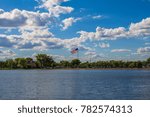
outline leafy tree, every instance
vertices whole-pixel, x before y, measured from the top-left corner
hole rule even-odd
[[[29,58],[26,58],[27,69],[28,68],[35,68],[36,66],[35,61],[34,63],[33,59],[28,57]]]
[[[12,68],[10,69],[14,68],[15,64],[13,60],[14,59],[8,59],[7,61],[6,59],[6,63],[5,61],[7,68]]]
[[[85,62],[80,64],[80,68],[90,68],[90,66],[89,62]]]
[[[55,63],[52,57],[45,54],[38,54],[36,57],[38,65],[39,63],[40,68],[54,67],[54,63]]]
[[[6,62],[2,61],[0,61],[0,67],[1,69],[6,68],[7,68]]]
[[[136,67],[135,62],[131,62],[128,67],[131,68],[135,68]]]
[[[71,66],[74,68],[80,67],[79,66],[81,62],[79,59],[73,59],[71,62]]]
[[[150,58],[149,58],[145,61],[115,61],[117,60],[105,61],[90,62],[82,62],[78,59],[75,59],[70,62],[65,60],[57,63],[54,61],[52,57],[45,54],[39,54],[37,55],[36,56],[36,60],[34,60],[31,58],[17,58],[13,60],[14,59],[9,59],[5,61],[0,61],[0,69],[15,68],[27,69],[32,68],[70,68],[68,67],[75,68],[79,68],[77,67],[84,68],[145,68],[150,67]]]
[[[70,62],[68,61],[63,61],[65,60],[61,61],[60,62],[61,67],[69,68],[68,67],[70,66]]]
[[[147,61],[147,63],[150,63],[150,58],[148,58]]]
[[[142,68],[143,66],[141,61],[137,61],[136,64],[136,68]]]
[[[27,68],[27,63],[25,58],[17,58],[15,59],[15,63],[17,67],[18,68]]]
[[[146,67],[149,67],[150,69],[150,58],[147,59],[147,63]]]

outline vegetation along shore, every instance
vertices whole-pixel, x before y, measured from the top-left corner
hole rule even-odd
[[[29,58],[23,58],[9,59],[5,61],[0,61],[0,67],[1,71],[3,69],[150,69],[150,58],[144,61],[118,61],[114,60],[106,61],[87,62],[82,62],[78,59],[74,59],[71,61],[63,60],[59,62],[56,62],[53,58],[52,56],[49,56],[45,54],[37,54],[35,58],[37,59]]]

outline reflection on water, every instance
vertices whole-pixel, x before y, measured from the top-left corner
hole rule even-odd
[[[8,71],[2,70],[4,71],[0,71],[0,99],[66,99],[78,99],[82,100],[87,99],[143,99],[150,99],[150,71],[142,70],[16,70]]]

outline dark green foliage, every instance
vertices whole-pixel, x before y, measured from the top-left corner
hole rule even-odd
[[[45,54],[38,54],[36,57],[37,63],[40,68],[51,68],[52,66],[52,69],[55,65],[53,64],[55,63],[52,57]]]
[[[71,62],[71,67],[76,68],[78,68],[81,62],[79,59],[73,59]]]
[[[149,58],[145,61],[117,61],[113,60],[109,61],[100,61],[89,63],[88,61],[86,62],[82,62],[78,59],[74,59],[70,62],[66,60],[63,60],[59,62],[55,62],[52,57],[45,54],[38,54],[37,56],[36,54],[36,59],[34,60],[31,58],[23,58],[9,59],[5,61],[0,61],[0,69],[31,69],[36,68],[45,69],[62,68],[95,68],[93,69],[100,68],[150,68],[150,58]]]

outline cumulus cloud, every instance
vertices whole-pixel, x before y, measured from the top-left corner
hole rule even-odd
[[[17,43],[15,42],[16,40],[12,38],[15,36],[11,35],[13,36],[1,35],[0,36],[0,47],[5,47],[10,48],[12,47]]]
[[[100,43],[99,46],[101,48],[109,48],[110,46],[110,44],[108,43]]]
[[[88,51],[84,54],[88,56],[95,55],[96,55],[96,52],[94,51]]]
[[[20,27],[35,27],[39,26],[40,27],[45,26],[50,23],[51,19],[52,20],[49,14],[48,13],[44,13],[34,12],[23,10],[22,11],[18,9],[15,9],[9,12],[6,12],[0,13],[0,27],[9,27],[13,28]]]
[[[44,27],[55,23],[55,18],[60,16],[60,14],[64,14],[69,13],[74,10],[73,9],[72,7],[68,7],[60,6],[62,2],[66,2],[69,0],[35,0],[38,1],[40,5],[39,8],[44,8],[48,10],[50,12],[44,12],[34,11],[36,12],[30,11],[15,9],[11,10],[13,11],[6,12],[2,9],[0,9],[0,28],[21,28],[25,27],[27,28]],[[73,22],[75,22],[80,19],[74,19],[77,20]]]
[[[69,38],[71,39],[66,39],[56,38],[52,36],[54,34],[46,34],[50,36],[48,38],[44,36],[42,40],[42,36],[31,36],[35,34],[36,35],[40,34],[41,33],[36,33],[32,34],[30,31],[31,34],[29,34],[25,33],[24,35],[28,38],[34,39],[36,37],[40,37],[40,45],[42,42],[42,46],[45,48],[52,48],[56,47],[57,48],[61,48],[66,47],[64,48],[70,49],[70,48],[82,45],[83,43],[90,39],[91,41],[106,40],[114,40],[124,38],[136,37],[135,36],[132,32],[131,34],[131,30],[127,30],[127,29],[123,27],[113,28],[105,28],[97,27],[95,32],[91,32],[81,31],[77,32],[81,35],[79,37]],[[121,49],[119,50],[113,50],[112,52],[128,52],[131,50]],[[107,47],[111,46],[110,45],[106,43],[99,44],[102,48]],[[139,33],[139,36],[142,35],[142,31],[140,35]],[[43,33],[45,32],[43,29]],[[133,26],[132,24],[131,28]],[[144,26],[147,27],[149,26]],[[87,46],[86,49],[87,51]],[[47,30],[46,32],[48,32]],[[140,25],[140,22],[139,23]],[[28,35],[30,36],[27,36]],[[51,36],[53,37],[50,37]]]
[[[84,45],[79,45],[78,47],[80,51],[91,51],[93,49]]]
[[[23,38],[30,39],[36,39],[36,40],[40,38],[40,39],[45,38],[50,38],[54,36],[49,30],[48,28],[41,28],[27,29],[23,29],[25,28],[19,30],[22,35]]]
[[[50,54],[50,56],[52,56],[54,60],[59,61],[66,60],[66,58],[64,56],[60,55]]]
[[[21,50],[31,50],[29,49],[36,50],[40,50],[41,51],[51,49],[60,49],[64,47],[65,46],[61,43],[62,42],[58,40],[60,39],[50,38],[49,39],[45,39],[35,40],[23,40],[19,43],[16,45],[16,49],[17,48]]]
[[[88,51],[83,55],[87,56],[83,59],[87,58],[85,59],[90,60],[94,60],[102,58],[104,58],[104,55],[103,54],[99,54],[94,51]]]
[[[31,29],[21,29],[20,32],[21,33],[20,37],[21,37],[17,44],[16,44],[15,48],[22,50],[28,50],[32,49],[36,50],[40,50],[43,51],[41,50],[54,49],[58,49],[63,48],[63,44],[61,39],[57,38],[55,38],[53,34],[50,32],[48,28],[36,28],[33,30],[34,29],[29,30]]]
[[[37,8],[43,8],[49,11],[50,15],[55,16],[53,17],[58,17],[61,15],[59,14],[64,14],[71,13],[74,9],[71,7],[65,6],[61,6],[62,1],[63,2],[67,2],[70,0],[37,0],[41,5]]]
[[[150,36],[150,18],[145,18],[147,19],[143,19],[141,22],[135,23],[131,23],[129,30],[129,34],[132,36]]]
[[[71,26],[72,26],[72,24],[77,22],[77,21],[81,20],[81,18],[77,18],[69,17],[71,18],[67,18],[62,21],[62,25],[63,24],[62,26],[61,24],[62,30],[66,30],[67,29]]]
[[[91,32],[81,31],[77,32],[80,33],[82,38],[83,36],[86,41],[86,39],[97,40],[113,40],[125,38],[129,38],[142,37],[146,37],[150,36],[150,18],[145,18],[147,19],[143,19],[141,22],[135,23],[131,23],[131,26],[130,24],[129,29],[124,28],[126,27],[109,28],[97,27],[95,32]]]
[[[114,49],[110,51],[114,53],[127,52],[131,52],[131,50],[127,49]]]
[[[145,48],[141,48],[137,49],[137,53],[140,54],[146,53],[150,53],[150,47],[143,47]]]
[[[6,56],[4,57],[8,56],[12,56],[11,57],[16,55],[16,53],[11,50],[0,50],[0,55],[2,56]]]
[[[83,36],[88,39],[95,40],[113,40],[127,36],[126,35],[126,29],[124,27],[120,27],[112,29],[111,27],[110,29],[98,27],[96,28],[96,32],[90,32],[82,31],[78,32],[82,35],[80,36]]]
[[[79,47],[80,50],[85,51],[91,51],[92,49],[91,48],[84,45],[85,44],[82,44],[88,40],[94,41],[105,40],[114,40],[123,38],[127,38],[141,36],[150,36],[150,18],[143,19],[141,22],[136,23],[132,23],[129,27],[130,28],[121,27],[111,28],[97,27],[95,31],[93,32],[79,31],[80,36],[67,39],[56,38],[53,33],[51,33],[49,29],[48,30],[47,25],[51,24],[53,25],[55,21],[53,20],[56,18],[60,16],[60,14],[70,13],[73,9],[74,8],[70,7],[61,6],[61,3],[69,1],[70,0],[38,0],[40,5],[39,8],[45,9],[49,11],[47,12],[34,12],[23,10],[15,9],[9,12],[5,12],[4,10],[0,9],[0,28],[5,28],[3,27],[10,28],[8,27],[14,28],[19,27],[19,33],[21,34],[15,35],[0,35],[0,47],[14,48],[23,49],[34,49],[38,50],[53,49],[61,49],[63,48],[70,49],[74,47]],[[65,30],[81,19],[82,18],[75,18],[72,17],[64,19],[61,23],[62,23],[62,30]],[[132,50],[122,49],[116,50],[112,50],[112,52],[129,52]],[[110,46],[109,43],[101,43],[99,46],[102,48],[107,48]],[[100,18],[100,16],[95,16],[94,19]],[[100,55],[95,53],[93,56],[98,56]]]

